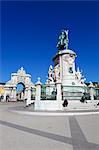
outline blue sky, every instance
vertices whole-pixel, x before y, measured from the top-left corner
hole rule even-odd
[[[78,66],[82,69],[85,76],[88,82],[91,81],[99,81],[99,43],[98,39],[99,33],[99,18],[98,20],[99,12],[99,2],[85,1],[79,2],[81,1],[74,1],[70,2],[66,1],[65,2],[57,1],[42,2],[26,1],[2,1],[1,4],[1,57],[1,73],[0,82],[5,82],[9,80],[11,72],[15,72],[22,66],[25,68],[26,72],[32,74],[32,81],[35,83],[40,76],[43,83],[46,79],[48,68],[50,64],[53,64],[52,59],[55,54],[56,54],[57,50],[56,46],[61,29],[69,29],[69,48],[73,50],[77,53],[76,64]]]

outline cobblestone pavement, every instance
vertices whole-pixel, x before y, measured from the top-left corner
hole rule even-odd
[[[24,109],[24,103],[20,102],[16,103],[15,102],[13,103],[0,103],[0,150],[99,150],[99,116],[98,114],[77,116],[78,115],[70,116],[37,116],[20,114],[14,113],[9,110],[16,110],[31,111],[31,107],[29,108]]]

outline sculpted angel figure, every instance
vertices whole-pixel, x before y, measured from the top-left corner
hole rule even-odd
[[[48,79],[51,81],[53,81],[53,69],[52,65],[50,65],[48,73]]]
[[[60,72],[59,67],[55,67],[54,70],[54,78],[57,82],[60,78]]]

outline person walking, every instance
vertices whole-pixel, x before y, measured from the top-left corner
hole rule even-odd
[[[62,107],[67,107],[68,106],[68,102],[67,99],[65,99],[62,105],[64,106]]]

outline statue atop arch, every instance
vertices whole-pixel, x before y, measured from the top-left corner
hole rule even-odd
[[[61,50],[68,49],[68,45],[69,41],[68,36],[68,31],[70,30],[62,30],[62,31],[59,37],[59,42],[58,40],[57,46],[58,50]]]
[[[26,73],[23,67],[19,68],[21,69],[18,69],[17,73],[20,75],[24,76]]]

